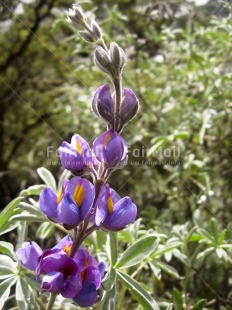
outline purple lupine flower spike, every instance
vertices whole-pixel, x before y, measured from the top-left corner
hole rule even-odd
[[[127,150],[128,152],[126,141],[112,129],[110,129],[96,138],[93,143],[93,150],[98,161],[105,164],[106,167],[111,168],[115,168],[119,166],[121,167],[125,162],[127,159]]]
[[[92,153],[90,148],[87,142],[82,137],[77,134],[76,134],[72,137],[71,142],[71,144],[67,143],[68,142],[63,142],[61,147],[58,148],[58,152],[60,159],[61,162],[64,168],[70,171],[75,175],[79,175],[81,172],[82,174],[85,172],[91,167],[92,163]]]
[[[114,104],[112,96],[111,96],[109,84],[105,84],[105,85],[100,86],[96,91],[93,98],[92,104],[92,108],[95,115],[101,118],[105,121],[110,124],[113,124],[114,112]]]
[[[58,219],[68,230],[76,226],[85,219],[92,205],[94,197],[94,187],[88,180],[78,177],[73,177],[68,183],[66,187],[65,192],[62,199],[58,206]]]
[[[23,266],[28,269],[35,271],[39,262],[39,257],[41,256],[42,252],[42,250],[37,243],[32,241],[33,242],[25,242],[23,243],[21,248],[19,248],[16,252],[18,259]]]
[[[116,231],[120,230],[124,228],[129,224],[135,221],[137,214],[137,208],[135,204],[131,200],[129,197],[120,198],[118,194],[106,184],[101,193],[98,200],[94,216],[95,216],[95,224],[104,228],[111,231]]]

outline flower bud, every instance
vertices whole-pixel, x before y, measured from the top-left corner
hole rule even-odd
[[[106,167],[111,168],[120,168],[126,163],[127,157],[127,153],[128,151],[126,141],[112,129],[110,129],[96,138],[93,143],[93,150],[96,157],[98,161],[105,164]]]
[[[101,118],[108,123],[112,123],[113,122],[114,114],[114,106],[113,99],[110,92],[110,88],[108,84],[107,84],[100,86],[95,93],[93,99],[92,104],[92,108],[95,115]]]
[[[124,52],[116,43],[112,42],[110,45],[110,49],[109,49],[111,61],[113,65],[115,68],[116,69],[122,70],[126,62],[126,56]]]
[[[122,100],[118,117],[122,126],[123,126],[136,116],[137,113],[139,109],[139,103],[138,99],[132,90],[128,88],[125,88],[124,91],[124,96],[122,99]]]
[[[66,13],[67,17],[67,21],[72,24],[78,24],[83,25],[85,21],[85,18],[83,14],[80,9],[80,8],[76,7],[74,4],[73,9],[69,9],[68,13],[67,11]]]
[[[94,43],[95,41],[95,39],[92,34],[85,30],[83,31],[79,31],[79,34],[81,38],[85,41],[89,43]]]
[[[101,39],[102,37],[102,33],[101,29],[98,24],[94,21],[92,21],[91,26],[91,28],[94,34],[97,39]]]
[[[102,71],[108,74],[112,73],[111,72],[112,66],[110,58],[107,52],[101,47],[97,47],[95,51],[95,63],[98,68]]]

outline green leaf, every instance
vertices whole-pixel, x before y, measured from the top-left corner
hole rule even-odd
[[[26,189],[25,189],[20,192],[20,196],[31,196],[29,195],[33,196],[31,195],[35,196],[40,194],[42,190],[46,187],[44,184],[39,184],[41,185],[35,185],[31,186]]]
[[[59,193],[62,188],[62,184],[65,179],[69,179],[70,175],[71,177],[71,172],[65,169],[64,170],[61,175],[59,179],[58,186],[58,191]]]
[[[17,273],[16,263],[8,256],[4,255],[0,255],[0,278],[1,280],[4,279],[11,277]]]
[[[154,274],[157,278],[159,281],[161,278],[161,269],[155,264],[151,261],[150,260],[149,265]]]
[[[225,238],[227,233],[227,229],[224,229],[219,236],[218,241],[219,244],[222,244]]]
[[[17,207],[19,203],[22,199],[24,197],[20,197],[16,198],[7,205],[0,214],[0,235],[1,235],[9,231],[14,229],[18,224],[17,223],[11,224],[9,220],[11,217],[11,216],[22,212],[21,211],[18,207],[17,209]]]
[[[21,214],[15,215],[11,217],[11,221],[22,221],[39,222],[43,222],[48,221],[41,213],[41,216],[37,215],[27,214],[22,213],[24,214]]]
[[[10,293],[11,286],[14,285],[17,279],[16,275],[7,279],[2,282],[1,281],[0,288],[0,297],[1,295],[0,302],[0,310],[3,308],[4,304],[8,298]]]
[[[218,224],[215,218],[211,218],[210,223],[210,229],[216,243],[217,243],[218,239]]]
[[[13,251],[14,253],[14,248],[12,244],[4,241],[0,241],[0,253],[11,254]]]
[[[128,289],[134,298],[147,310],[157,310],[159,309],[157,304],[150,294],[147,293],[140,285],[140,284],[131,277],[128,275],[120,271],[117,271],[117,274],[122,281]]]
[[[55,179],[49,170],[43,167],[37,169],[37,172],[41,178],[45,183],[48,186],[55,192],[56,192],[56,183]]]
[[[37,207],[37,206],[30,204],[29,204],[25,202],[20,202],[19,207],[25,211],[28,211],[30,214],[39,215],[41,216],[42,212],[41,212],[40,208]]]
[[[173,267],[163,262],[159,261],[155,262],[154,262],[157,266],[161,268],[162,270],[175,278],[179,278],[180,277],[178,271]]]
[[[28,284],[23,278],[19,277],[17,281],[16,288],[16,296],[17,304],[19,308],[19,310],[28,310],[32,309],[35,310],[39,310],[39,307],[35,301],[32,289],[31,288]]]
[[[117,260],[118,255],[117,248],[117,234],[113,232],[110,232],[109,235],[108,244],[108,248],[110,260],[112,266],[114,266]]]
[[[139,239],[126,250],[121,257],[116,265],[116,268],[121,267],[125,268],[128,267],[135,265],[139,263],[149,256],[152,252],[154,252],[158,244],[159,240],[160,239],[155,236],[147,236]]]
[[[108,274],[107,276],[106,274],[106,280],[103,279],[102,285],[104,290],[109,291],[112,289],[115,284],[116,278],[116,270],[113,268],[111,268]]]
[[[174,287],[173,293],[174,305],[174,309],[179,310],[184,310],[183,301],[182,296],[180,291],[175,288]]]
[[[154,255],[151,256],[155,257],[159,257],[168,252],[172,251],[177,248],[184,243],[177,241],[179,242],[174,242],[170,244],[167,244],[163,246],[161,246],[155,251]]]
[[[55,225],[49,222],[45,222],[41,224],[37,230],[36,235],[36,237],[44,240],[45,239],[51,237],[51,236],[53,233],[55,229]]]
[[[115,308],[115,292],[116,294],[115,286],[109,291],[105,291],[103,295],[103,298],[100,305],[100,310],[114,310]]]
[[[199,300],[197,303],[195,303],[192,309],[193,310],[203,310],[206,303],[206,300],[204,299]]]

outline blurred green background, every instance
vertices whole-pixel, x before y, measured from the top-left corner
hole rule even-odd
[[[218,229],[228,228],[226,238],[231,242],[232,167],[231,163],[232,151],[232,73],[232,26],[230,1],[187,1],[183,0],[151,1],[130,0],[114,1],[95,1],[82,3],[88,17],[95,17],[103,29],[106,43],[114,41],[125,49],[128,59],[124,74],[123,85],[134,90],[140,101],[139,115],[122,132],[130,147],[128,166],[111,177],[111,185],[122,195],[130,195],[137,205],[145,229],[155,228],[164,233],[169,233],[175,226],[184,234],[183,226],[188,231],[198,219],[206,229],[210,218],[216,217]],[[46,1],[38,0],[6,1],[0,3],[0,102],[1,106],[0,121],[0,191],[2,208],[22,190],[33,184],[40,183],[36,170],[40,165],[47,168],[57,177],[63,171],[55,151],[63,140],[69,140],[73,133],[78,133],[90,142],[105,129],[104,124],[94,116],[91,110],[91,99],[96,88],[109,81],[93,64],[93,47],[82,41],[73,27],[65,22],[65,12],[72,3],[67,1],[50,0]],[[154,280],[157,294],[163,297],[174,286],[189,290],[192,299],[206,298],[212,302],[212,309],[223,309],[232,306],[232,271],[231,259],[224,260],[214,255],[198,266],[193,266],[199,276],[190,275],[191,280],[183,284],[178,280],[163,277],[162,281]],[[183,267],[174,262],[174,266],[182,275]],[[190,246],[189,252],[194,252],[195,248]]]

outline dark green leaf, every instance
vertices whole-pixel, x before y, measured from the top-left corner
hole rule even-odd
[[[131,277],[128,275],[120,271],[117,271],[117,274],[121,280],[125,285],[128,289],[134,298],[147,310],[158,310],[159,308],[157,304],[150,294],[147,293],[140,285],[140,284]]]
[[[116,265],[116,268],[123,267],[123,268],[128,267],[135,265],[139,263],[149,256],[152,252],[154,252],[158,244],[159,240],[156,236],[147,236],[139,239],[126,250],[121,257]]]

